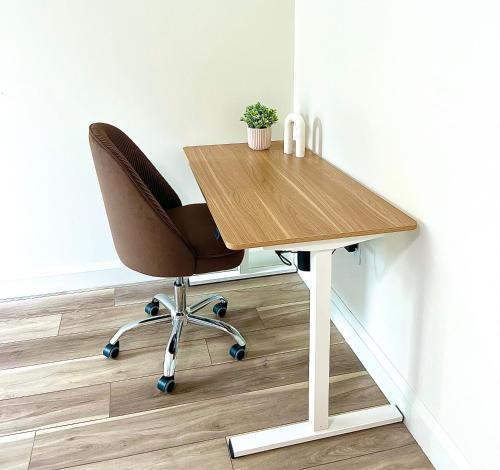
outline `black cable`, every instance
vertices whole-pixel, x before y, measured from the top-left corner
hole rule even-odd
[[[292,266],[292,262],[290,260],[283,256],[283,253],[293,253],[292,251],[280,250],[275,250],[276,255],[278,256],[281,262],[287,266]],[[332,254],[336,252],[335,248],[332,252]]]
[[[287,266],[291,266],[292,264],[292,262],[285,257],[284,258],[283,253],[289,253],[289,251],[279,250],[275,250],[276,255],[278,256],[281,262]]]

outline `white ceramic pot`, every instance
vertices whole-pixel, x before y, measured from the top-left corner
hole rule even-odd
[[[247,128],[248,144],[251,149],[256,150],[263,150],[268,149],[271,145],[271,136],[272,132],[271,127],[262,129],[251,128]]]

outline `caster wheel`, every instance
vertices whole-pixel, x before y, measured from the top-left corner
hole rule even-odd
[[[227,311],[227,302],[220,302],[216,304],[215,304],[213,308],[213,313],[219,317],[224,317]]]
[[[245,346],[241,346],[237,344],[234,344],[229,350],[229,355],[240,362],[245,356]]]
[[[172,377],[170,377],[163,376],[158,380],[157,387],[161,392],[168,394],[172,393],[175,387],[175,383],[173,375]]]
[[[108,358],[112,359],[116,359],[118,357],[119,353],[119,342],[117,342],[117,343],[113,345],[109,343],[104,347],[103,351],[103,355]]]
[[[145,313],[151,316],[155,316],[158,315],[159,311],[159,301],[155,300],[151,301],[153,302],[148,303],[145,307]]]

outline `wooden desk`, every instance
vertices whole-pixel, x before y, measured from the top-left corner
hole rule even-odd
[[[416,229],[416,222],[411,218],[322,158],[307,150],[305,158],[285,156],[282,142],[273,142],[270,151],[253,151],[245,144],[234,144],[192,147],[184,148],[191,168],[208,204],[210,210],[227,246],[232,249],[268,246],[410,230]]]
[[[284,155],[282,142],[274,142],[268,151],[253,151],[245,144],[235,144],[189,147],[184,148],[191,168],[226,244],[231,249],[243,249],[257,247],[311,252],[311,271],[307,282],[310,290],[309,403],[309,421],[228,437],[228,443],[232,457],[236,457],[280,447],[401,421],[403,416],[394,404],[329,416],[329,384],[330,310],[332,250],[386,235],[392,232],[412,230],[416,228],[416,221],[323,159],[308,150],[304,158]]]

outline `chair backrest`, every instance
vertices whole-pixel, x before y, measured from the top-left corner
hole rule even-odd
[[[193,274],[195,266],[195,253],[192,246],[176,227],[167,214],[168,210],[182,205],[178,196],[145,155],[125,133],[110,124],[94,123],[89,127],[89,141],[99,183],[115,247],[120,258],[124,264],[133,270],[154,276],[168,277],[173,276],[187,276]]]

